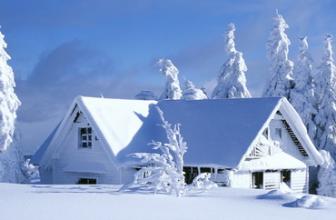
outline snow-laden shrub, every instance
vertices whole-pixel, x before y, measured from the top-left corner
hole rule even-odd
[[[32,164],[30,160],[31,159],[26,159],[23,163],[21,167],[22,172],[25,177],[26,177],[27,181],[27,182],[31,183],[38,182],[40,179],[39,171],[38,169],[39,167]]]
[[[179,124],[172,126],[169,122],[165,120],[163,113],[160,108],[157,107],[158,112],[161,119],[161,126],[164,128],[168,142],[167,143],[157,142],[152,142],[151,144],[155,150],[159,150],[159,153],[136,153],[131,156],[141,159],[140,164],[140,170],[136,173],[134,181],[131,187],[135,186],[140,189],[151,191],[155,193],[174,193],[178,196],[182,196],[185,192],[185,182],[183,170],[184,161],[183,158],[187,150],[187,144],[184,140],[180,132],[180,126]]]
[[[317,194],[325,196],[336,197],[336,169],[335,162],[331,156],[330,153],[324,150],[320,150],[320,154],[321,154],[324,160],[323,164],[320,165],[318,173],[318,179],[319,185],[317,189]]]
[[[226,33],[226,49],[228,57],[227,61],[223,65],[217,80],[217,84],[212,94],[212,98],[216,99],[225,98],[242,98],[251,97],[250,93],[247,88],[246,83],[246,78],[245,74],[247,71],[247,67],[245,61],[241,52],[236,50],[235,45],[235,37],[234,33],[236,29],[235,30],[235,25],[232,23],[228,25],[228,29]]]
[[[192,183],[189,187],[189,190],[205,191],[207,191],[214,188],[217,188],[218,186],[216,183],[210,180],[211,176],[211,173],[202,173],[200,174],[194,178]]]
[[[204,91],[203,90],[196,87],[191,81],[187,80],[185,83],[185,86],[183,92],[183,99],[188,100],[197,100],[206,99],[208,98]]]
[[[156,63],[158,64],[160,68],[160,72],[162,72],[166,77],[166,83],[165,88],[161,96],[160,95],[160,99],[170,99],[174,100],[183,98],[182,97],[182,90],[181,90],[179,81],[178,77],[179,71],[176,67],[172,62],[171,60],[167,59],[158,59],[160,60]]]

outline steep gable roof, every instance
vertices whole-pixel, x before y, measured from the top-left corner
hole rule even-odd
[[[166,141],[164,130],[159,126],[160,121],[155,107],[158,106],[163,110],[165,118],[172,124],[181,123],[181,132],[188,144],[188,151],[185,155],[185,162],[190,165],[197,164],[208,165],[212,164],[230,167],[237,167],[246,155],[259,134],[275,112],[281,108],[289,119],[290,125],[295,127],[294,129],[310,156],[318,163],[320,159],[319,154],[310,140],[300,119],[295,111],[285,99],[277,98],[220,99],[185,101],[187,100],[168,100],[158,101],[126,100],[88,97],[78,97],[75,101],[105,144],[104,144],[120,164],[129,159],[128,155],[137,152],[149,152],[153,149],[148,145],[152,140],[159,141]]]

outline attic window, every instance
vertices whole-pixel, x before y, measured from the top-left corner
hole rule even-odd
[[[263,134],[268,140],[268,128],[265,128],[264,132],[263,130]]]
[[[90,127],[85,127],[83,128],[79,128],[79,147],[82,148],[92,148],[92,128]]]

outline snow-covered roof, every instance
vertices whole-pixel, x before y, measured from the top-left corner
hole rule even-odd
[[[164,117],[172,124],[181,123],[181,132],[188,145],[188,150],[185,156],[185,163],[191,165],[198,165],[215,164],[230,167],[237,167],[265,124],[281,105],[290,105],[285,99],[277,98],[220,99],[200,100],[166,100],[158,101],[128,100],[86,97],[78,97],[74,102],[82,111],[103,143],[107,147],[118,162],[124,162],[130,159],[127,155],[137,152],[148,152],[152,150],[148,144],[152,141],[166,141],[165,133],[159,125],[160,121],[156,106],[160,107],[164,113]],[[299,138],[303,143],[309,155],[314,154],[317,161],[321,158],[307,135],[300,119],[296,119],[289,123],[298,128],[293,130],[298,133],[303,133]],[[283,107],[288,113],[294,109]],[[287,114],[290,119],[292,114]]]

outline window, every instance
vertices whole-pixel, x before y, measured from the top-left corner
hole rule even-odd
[[[277,138],[281,139],[282,137],[282,129],[280,128],[276,128],[275,130],[275,134]]]
[[[92,148],[92,128],[90,127],[86,127],[84,128],[80,128],[79,131],[79,147],[82,148]]]
[[[262,189],[263,187],[263,172],[255,172],[253,173],[252,174],[252,187],[256,189]]]
[[[208,167],[201,167],[200,170],[201,173],[211,173],[212,171],[212,169]]]
[[[77,183],[78,184],[97,184],[97,179],[93,178],[80,178]]]
[[[265,128],[264,132],[263,130],[263,134],[268,140],[268,128]]]
[[[185,176],[185,180],[187,184],[191,184],[193,180],[198,174],[198,168],[196,167],[189,167],[185,166],[187,167],[183,167],[184,174]]]
[[[290,186],[291,177],[291,173],[290,170],[281,170],[281,181],[285,183],[289,186]]]

